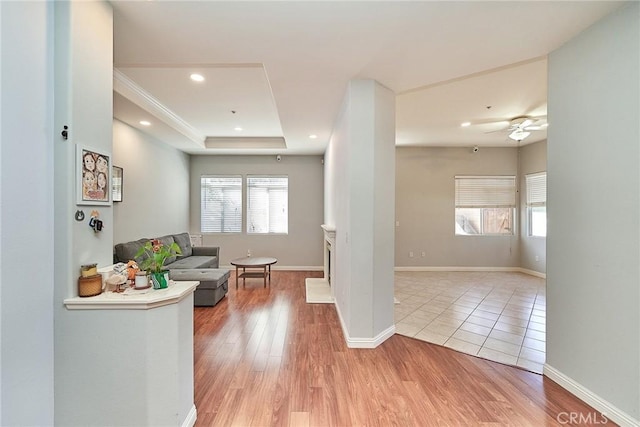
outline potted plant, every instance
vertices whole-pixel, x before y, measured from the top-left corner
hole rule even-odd
[[[179,246],[174,242],[169,245],[162,244],[159,239],[154,239],[145,243],[135,255],[136,258],[143,256],[143,260],[139,263],[139,267],[143,270],[145,270],[150,274],[154,289],[158,289],[167,288],[169,280],[168,275],[168,271],[164,269],[164,264],[167,258],[182,254]]]

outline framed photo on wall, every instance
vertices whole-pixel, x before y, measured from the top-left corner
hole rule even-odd
[[[121,167],[113,166],[112,169],[112,198],[113,202],[122,202],[123,192],[123,170]]]
[[[77,148],[76,171],[77,191],[77,205],[110,205],[111,201],[111,166],[109,154],[78,145]]]

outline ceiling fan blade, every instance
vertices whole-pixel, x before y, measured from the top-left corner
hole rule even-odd
[[[534,124],[534,120],[530,119],[526,119],[524,122],[523,121],[519,127],[524,128],[528,127],[529,126]]]
[[[541,116],[535,120],[529,125],[524,127],[524,130],[531,131],[536,131],[545,129],[548,125],[546,118],[546,116]]]
[[[489,119],[476,121],[471,124],[476,125],[504,125],[504,127],[500,129],[484,132],[485,134],[496,133],[505,133],[510,134],[516,131],[524,132],[529,131],[542,130],[546,124],[546,115],[541,116],[522,116],[511,119]]]

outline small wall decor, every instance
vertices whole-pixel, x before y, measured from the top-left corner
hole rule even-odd
[[[102,231],[103,226],[103,222],[99,219],[99,212],[94,210],[93,212],[92,210],[91,216],[89,222],[89,226],[93,229],[95,233]]]
[[[123,192],[123,170],[121,167],[113,166],[112,169],[112,198],[113,202],[122,202]]]

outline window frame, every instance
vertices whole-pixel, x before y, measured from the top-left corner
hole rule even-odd
[[[246,175],[245,180],[246,196],[245,194],[246,206],[245,210],[246,216],[244,221],[246,233],[248,235],[289,235],[289,176],[282,174],[253,174],[251,175]],[[253,214],[251,209],[252,189],[258,187],[251,184],[251,180],[256,179],[286,179],[286,190],[285,207],[286,211],[285,226],[287,228],[283,231],[270,231],[271,226],[269,225],[267,227],[269,231],[264,232],[252,231],[253,226],[248,223],[253,219]],[[269,202],[267,209],[270,211],[272,207],[271,202],[271,198],[269,198]],[[268,219],[268,224],[271,223]]]
[[[230,175],[204,174],[200,176],[200,232],[204,234],[224,234],[228,235],[233,234],[243,234],[243,215],[244,205],[243,192],[244,180],[242,175]],[[204,230],[204,212],[205,214],[203,203],[204,203],[203,196],[204,187],[203,186],[203,181],[210,178],[217,179],[228,179],[239,180],[239,188],[240,192],[239,203],[239,219],[235,220],[239,222],[239,229],[231,231],[224,231],[224,209],[221,217],[223,221],[220,231],[208,231]],[[233,185],[237,187],[237,183]]]
[[[547,192],[547,171],[525,174],[525,202],[527,213],[527,236],[534,238],[546,238],[547,232],[547,223],[545,219],[544,227],[545,231],[544,235],[537,234],[533,234],[533,214],[535,208],[544,208],[545,218],[547,214],[546,206]],[[543,186],[544,191],[540,190]],[[531,188],[535,185],[535,188]]]
[[[455,191],[454,196],[454,236],[513,236],[517,234],[517,218],[516,214],[517,194],[517,177],[513,175],[488,175],[484,176],[470,175],[455,175],[454,180]],[[508,215],[510,219],[509,233],[498,233],[484,232],[487,210],[508,209]],[[457,230],[461,227],[458,221],[458,216],[461,209],[469,209],[478,210],[478,217],[479,233],[461,233]]]

